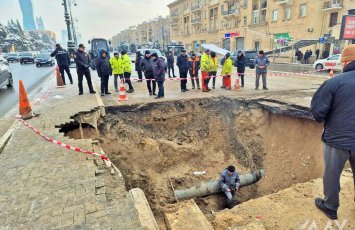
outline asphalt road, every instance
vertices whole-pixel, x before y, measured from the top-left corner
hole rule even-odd
[[[29,94],[40,87],[42,82],[53,73],[54,67],[41,67],[37,68],[34,64],[28,64],[22,65],[18,63],[10,63],[10,68],[12,72],[14,82],[14,86],[11,88],[0,88],[0,116],[2,116],[15,106],[17,105],[18,101],[18,88],[19,80],[22,80],[26,89],[27,93]]]

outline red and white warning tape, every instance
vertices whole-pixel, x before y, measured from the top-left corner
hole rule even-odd
[[[111,163],[111,162],[107,156],[103,154],[98,153],[91,151],[85,150],[81,148],[72,146],[56,140],[45,135],[40,131],[32,126],[21,118],[17,118],[19,121],[27,127],[29,128],[44,139],[50,142],[58,145],[64,148],[72,150],[78,152],[83,153],[94,156],[99,157],[103,160],[104,160],[107,165],[110,165]]]

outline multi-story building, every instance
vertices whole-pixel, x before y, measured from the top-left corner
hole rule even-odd
[[[313,40],[314,42],[304,44],[315,44],[309,48],[317,48],[331,52],[338,52],[348,41],[339,41],[341,19],[351,7],[355,8],[355,0],[177,0],[168,5],[170,11],[171,23],[171,41],[182,44],[189,50],[200,51],[202,43],[212,43],[228,50],[271,50],[279,48],[280,46],[291,45],[303,40]],[[325,36],[332,37],[333,43],[317,44],[318,39]]]
[[[132,26],[116,35],[112,39],[112,43],[114,47],[118,46],[120,42],[135,43],[141,46],[146,46],[150,45],[155,42],[158,41],[161,45],[166,44],[170,41],[170,19],[167,17],[160,17],[149,21],[145,21],[140,24],[136,26]]]
[[[24,31],[31,31],[36,30],[36,25],[34,19],[32,1],[30,0],[19,0],[19,2],[23,17],[23,27]]]
[[[39,30],[45,30],[42,17],[36,17],[36,22],[38,31]]]

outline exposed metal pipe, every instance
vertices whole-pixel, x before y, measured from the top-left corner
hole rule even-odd
[[[182,190],[176,190],[174,191],[175,195],[178,200],[182,200],[189,199],[197,197],[202,197],[214,194],[221,192],[221,188],[218,182],[219,181],[208,181],[196,186],[188,189]],[[257,170],[252,173],[241,175],[240,176],[240,187],[247,186],[253,184],[257,182],[263,177],[265,172],[262,168],[261,170]]]

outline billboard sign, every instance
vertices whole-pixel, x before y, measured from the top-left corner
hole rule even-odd
[[[342,19],[342,24],[340,34],[340,39],[343,40],[355,40],[355,15],[344,15]]]

